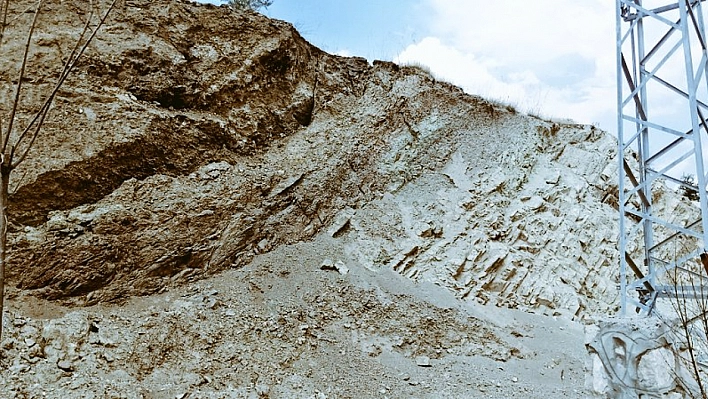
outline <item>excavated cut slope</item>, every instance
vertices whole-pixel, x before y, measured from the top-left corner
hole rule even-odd
[[[453,290],[459,298],[514,306],[539,307],[580,315],[587,311],[608,311],[615,302],[615,142],[610,136],[590,126],[549,122],[467,94],[417,68],[329,55],[307,43],[291,25],[256,14],[185,1],[129,1],[113,15],[79,68],[61,92],[44,134],[17,176],[23,176],[12,196],[10,281],[39,296],[79,304],[124,300],[246,264],[257,254],[327,233],[342,241],[349,255],[370,269],[391,268],[412,279],[432,281]],[[62,3],[45,16],[34,60],[58,60],[71,32],[51,35],[69,5]],[[45,88],[54,72],[35,67],[31,88]],[[17,61],[7,58],[4,67]]]

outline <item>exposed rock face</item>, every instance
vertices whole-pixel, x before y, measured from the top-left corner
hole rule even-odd
[[[456,290],[460,298],[479,298],[486,303],[490,299],[509,306],[543,306],[579,314],[588,309],[606,311],[611,306],[617,292],[611,281],[616,273],[616,210],[605,203],[613,191],[615,141],[608,135],[589,126],[551,125],[528,117],[516,116],[499,121],[496,129],[490,129],[473,138],[461,137],[447,165],[435,172],[424,175],[399,190],[365,206],[352,217],[352,225],[356,231],[351,247],[369,265],[386,265],[412,278],[431,280]],[[378,222],[385,216],[390,223]]]
[[[40,296],[80,304],[122,300],[248,263],[253,255],[326,232],[344,240],[349,253],[370,268],[391,268],[413,279],[431,280],[455,291],[460,298],[516,306],[543,307],[580,315],[586,310],[607,311],[615,306],[616,245],[615,142],[610,136],[590,126],[551,123],[465,93],[416,68],[329,55],[310,45],[288,24],[253,13],[177,1],[132,1],[116,12],[60,95],[45,131],[27,162],[17,171],[16,192],[12,195],[11,282]],[[39,58],[50,61],[61,57],[57,45],[69,43],[68,33],[37,43]],[[65,3],[46,16],[41,34],[48,37],[63,14]],[[52,71],[37,68],[34,86],[42,89],[51,79]]]

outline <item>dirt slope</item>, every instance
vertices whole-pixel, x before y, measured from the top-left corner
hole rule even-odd
[[[0,389],[0,397],[7,398],[350,398],[505,398],[521,395],[525,398],[566,397],[584,399],[582,326],[570,321],[459,302],[449,293],[432,284],[415,283],[391,271],[370,272],[348,258],[339,240],[321,236],[313,241],[286,246],[256,257],[251,265],[157,295],[134,299],[121,306],[94,306],[76,309],[58,307],[24,296],[11,301],[9,337],[4,340]],[[345,263],[351,270],[345,275],[319,267],[325,259]]]

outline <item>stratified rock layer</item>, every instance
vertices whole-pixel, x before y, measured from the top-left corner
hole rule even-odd
[[[59,96],[46,128],[27,162],[17,171],[12,200],[10,281],[40,296],[80,304],[123,300],[129,296],[148,294],[249,262],[253,255],[324,233],[342,240],[349,254],[371,269],[391,268],[415,280],[428,280],[452,289],[460,298],[511,306],[538,307],[579,315],[587,311],[608,311],[616,304],[616,146],[613,138],[591,126],[549,122],[465,93],[419,69],[326,54],[303,40],[291,25],[250,12],[177,1],[131,1],[116,12]],[[59,46],[70,44],[70,28],[52,37],[53,28],[72,12],[62,2],[45,15],[37,48],[43,66],[60,57]],[[55,72],[34,65],[33,91],[45,88]],[[8,67],[17,61],[8,56],[1,62]],[[22,116],[32,109],[32,103],[20,109]],[[22,38],[10,29],[10,40]]]
[[[615,141],[606,134],[590,126],[550,125],[531,118],[518,116],[507,118],[472,140],[461,139],[447,165],[434,173],[424,175],[399,190],[365,206],[350,218],[356,234],[349,247],[370,265],[384,264],[412,278],[431,280],[455,290],[460,298],[478,298],[485,303],[490,300],[510,306],[541,306],[581,315],[586,308],[607,310],[617,292],[611,282],[616,273],[616,210],[604,202],[613,190]],[[378,222],[385,216],[391,223]]]

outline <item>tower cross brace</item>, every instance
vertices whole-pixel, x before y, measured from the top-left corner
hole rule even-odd
[[[647,316],[657,311],[657,300],[661,298],[708,298],[708,204],[705,148],[708,144],[708,56],[702,0],[680,0],[672,2],[664,0],[616,0],[617,38],[617,82],[619,185],[620,315],[626,315],[630,309]],[[680,190],[688,199],[672,206],[658,199],[669,190]],[[675,212],[676,206],[683,207],[684,212]]]

